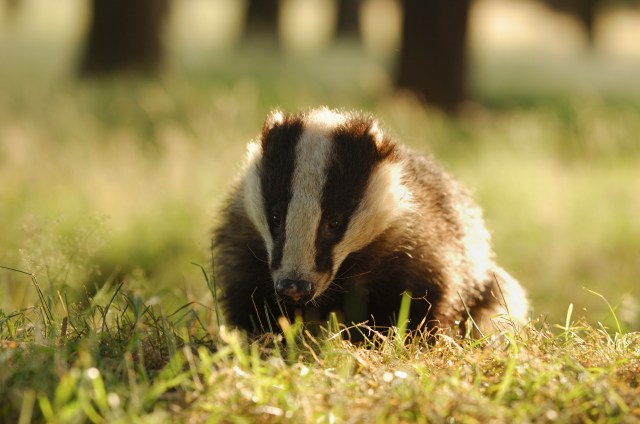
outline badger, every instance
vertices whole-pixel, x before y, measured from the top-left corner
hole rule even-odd
[[[509,315],[511,322],[524,323],[529,306],[522,286],[496,263],[481,211],[464,188],[432,159],[392,140],[373,117],[363,113],[317,108],[302,113],[286,114],[276,109],[265,119],[260,137],[248,144],[246,163],[221,212],[212,239],[215,281],[222,290],[221,302],[226,323],[254,334],[277,331],[279,317],[311,316],[324,319],[333,311],[344,319],[379,327],[395,326],[403,293],[411,294],[408,328],[434,330],[460,327],[461,323],[474,323],[485,328],[495,319]]]

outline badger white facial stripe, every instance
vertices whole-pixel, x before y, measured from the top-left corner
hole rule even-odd
[[[243,200],[245,209],[249,218],[259,232],[265,243],[268,258],[273,250],[273,239],[271,235],[267,221],[267,217],[264,213],[265,204],[261,189],[260,173],[258,160],[261,160],[261,151],[258,155],[254,149],[248,153],[251,155],[247,169],[244,183]]]
[[[309,131],[317,133],[329,134],[339,126],[344,124],[348,118],[346,115],[338,113],[327,108],[320,108],[311,111],[305,118],[305,126]]]
[[[308,278],[315,270],[315,243],[316,231],[322,214],[321,205],[322,194],[325,186],[326,168],[330,158],[332,149],[332,142],[324,128],[311,125],[307,125],[296,147],[296,165],[293,175],[291,187],[291,198],[286,219],[286,230],[287,236],[284,244],[282,264],[277,274],[284,278]]]

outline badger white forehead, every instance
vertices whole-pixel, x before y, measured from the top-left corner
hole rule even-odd
[[[351,113],[344,113],[325,108],[318,108],[301,115],[284,115],[276,110],[266,119],[261,140],[251,144],[248,153],[249,164],[245,177],[245,206],[248,215],[264,239],[272,266],[285,273],[292,272],[313,279],[314,273],[333,273],[348,254],[364,246],[389,226],[396,217],[410,207],[411,195],[403,184],[404,166],[391,155],[394,146],[386,139],[374,120]],[[341,216],[346,223],[339,238],[330,247],[320,237],[319,225],[333,216]],[[286,219],[284,233],[276,239],[268,221],[268,215],[273,213],[274,208]],[[322,255],[332,256],[322,259]]]
[[[308,131],[315,131],[328,133],[346,122],[348,117],[346,114],[335,111],[325,107],[311,110],[305,117],[305,129]]]
[[[321,108],[312,109],[306,113],[299,116],[300,121],[303,123],[304,131],[307,136],[323,136],[329,138],[332,132],[352,118],[352,114],[331,109],[327,107],[319,107]],[[247,144],[247,151],[245,160],[248,167],[260,159],[263,152],[263,147],[260,140],[254,140]],[[264,137],[264,132],[277,126],[285,124],[286,116],[280,109],[274,109],[266,118],[262,136]],[[379,130],[377,122],[372,121],[372,135],[378,137],[381,133]]]

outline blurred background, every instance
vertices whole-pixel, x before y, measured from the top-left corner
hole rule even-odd
[[[393,135],[415,148],[434,155],[473,191],[485,212],[500,263],[525,285],[531,297],[535,316],[563,325],[570,304],[574,305],[573,316],[612,324],[609,307],[595,292],[605,296],[626,328],[640,330],[640,44],[640,2],[628,0],[465,0],[457,1],[341,0],[0,0],[0,265],[34,273],[45,292],[80,309],[90,295],[118,284],[171,311],[192,300],[207,314],[212,304],[200,266],[210,269],[209,233],[224,194],[241,167],[246,142],[258,134],[265,114],[276,105],[290,112],[320,105],[362,109],[376,114]],[[27,275],[0,268],[0,316],[35,305],[38,296]]]

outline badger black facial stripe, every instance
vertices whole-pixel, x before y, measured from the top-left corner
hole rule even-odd
[[[331,272],[334,267],[333,247],[343,239],[350,219],[363,197],[369,178],[374,168],[380,159],[375,143],[369,132],[370,123],[363,120],[351,120],[348,124],[340,127],[332,133],[333,149],[332,161],[327,171],[327,176],[322,198],[322,217],[316,236],[316,269],[320,272]],[[330,229],[330,222],[334,217],[338,217],[340,225],[337,229]]]
[[[283,250],[286,238],[286,232],[284,228],[288,207],[291,200],[293,175],[296,164],[296,147],[302,133],[303,127],[302,120],[296,117],[291,117],[269,129],[262,135],[263,157],[260,172],[261,188],[263,200],[263,207],[269,227],[269,231],[273,241],[271,256],[271,268],[278,268],[282,260]],[[273,214],[277,214],[281,223],[280,227],[274,226],[270,218]]]

